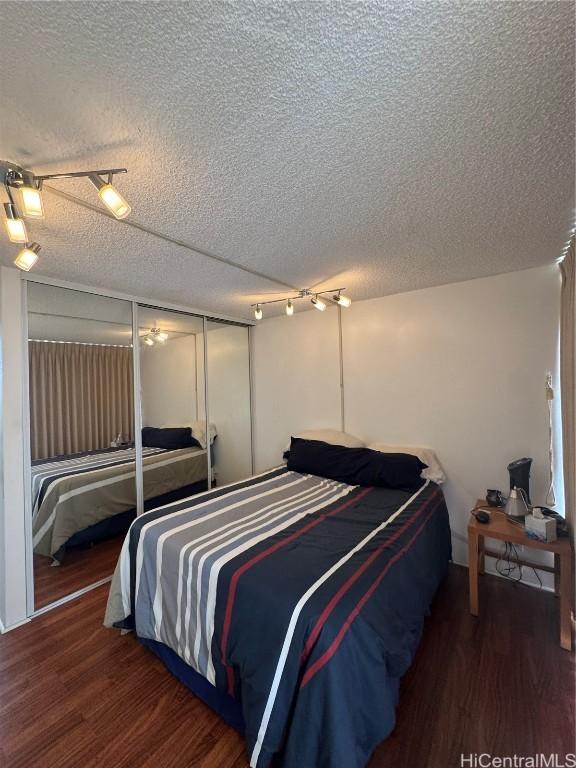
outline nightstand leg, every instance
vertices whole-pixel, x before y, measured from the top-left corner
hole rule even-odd
[[[556,596],[559,596],[560,592],[560,557],[556,552],[554,555],[554,591]]]
[[[484,536],[478,536],[478,549],[479,553],[478,570],[480,574],[484,574],[485,570],[485,541]]]
[[[474,532],[468,531],[468,548],[469,570],[469,587],[470,613],[477,617],[479,608],[478,603],[478,535]]]
[[[571,555],[560,555],[560,643],[562,648],[570,651],[572,646],[571,627],[571,571]]]

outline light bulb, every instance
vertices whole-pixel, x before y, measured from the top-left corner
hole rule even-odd
[[[40,246],[36,243],[31,243],[21,250],[14,261],[14,264],[20,269],[24,271],[29,271],[36,263],[38,259],[38,253],[40,250]]]
[[[293,304],[291,300],[287,301],[285,312],[286,310],[286,315],[291,316],[294,314],[294,308]]]
[[[346,308],[350,306],[352,302],[350,298],[344,295],[340,294],[333,296],[334,301],[341,306]]]
[[[257,304],[254,314],[256,320],[261,320],[263,316],[263,312],[260,306],[258,305]]]
[[[320,311],[324,311],[326,308],[326,303],[321,299],[317,297],[311,299],[311,301],[315,308]]]
[[[157,340],[163,343],[167,341],[168,339],[168,334],[164,332],[158,332],[156,335]]]
[[[154,344],[154,343],[153,339],[148,336],[145,336],[143,339],[143,343],[149,346],[153,346]]]
[[[111,183],[106,183],[96,174],[91,174],[89,177],[90,180],[98,190],[98,194],[101,200],[117,219],[122,219],[128,216],[131,211],[131,207]]]
[[[25,225],[23,220],[19,218],[15,206],[11,203],[4,203],[4,207],[6,214],[5,224],[10,241],[17,243],[26,243],[28,239]]]
[[[44,214],[41,193],[36,187],[30,186],[22,186],[20,189],[22,212],[24,216],[34,218],[43,218]]]
[[[117,219],[122,219],[128,216],[131,211],[131,207],[115,188],[112,184],[106,184],[99,189],[98,194],[102,201],[114,215]]]

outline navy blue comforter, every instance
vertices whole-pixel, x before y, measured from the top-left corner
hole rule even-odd
[[[118,570],[123,609],[118,626],[134,627],[140,637],[165,645],[220,692],[233,696],[242,710],[249,759],[253,768],[265,768],[275,756],[284,768],[358,768],[365,765],[376,745],[393,730],[399,681],[411,663],[432,598],[447,569],[451,551],[448,515],[440,487],[429,482],[413,492],[351,486],[322,478],[279,469],[225,489],[216,490],[141,516],[131,526]]]

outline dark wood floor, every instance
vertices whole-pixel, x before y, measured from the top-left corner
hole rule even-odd
[[[104,586],[0,638],[0,768],[206,768],[247,768],[242,739],[172,677],[163,665],[131,636],[121,636],[100,626],[108,590]],[[574,752],[574,655],[559,648],[556,597],[486,575],[481,582],[481,617],[475,620],[467,611],[466,571],[454,565],[436,600],[416,659],[401,688],[397,727],[389,739],[375,752],[369,768],[459,768],[461,753],[487,752],[500,755]]]
[[[99,543],[90,548],[82,549],[73,549],[67,552],[62,564],[56,567],[52,566],[52,558],[34,554],[34,590],[35,608],[38,609],[113,574],[125,535],[121,535]]]

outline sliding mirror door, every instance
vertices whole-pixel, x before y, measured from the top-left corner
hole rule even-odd
[[[218,321],[210,320],[207,324],[208,410],[210,422],[216,426],[218,434],[214,444],[213,459],[213,476],[215,485],[223,485],[243,479],[252,475],[250,374],[249,359],[249,331],[247,327]]]
[[[209,472],[208,451],[214,437],[214,430],[207,430],[205,405],[203,317],[138,305],[142,438],[143,494],[145,511],[176,502],[207,489]]]
[[[112,575],[124,535],[136,512],[133,384],[132,315],[131,302],[31,282],[27,284],[28,328],[30,455],[30,505],[34,577],[34,606],[36,610]]]

